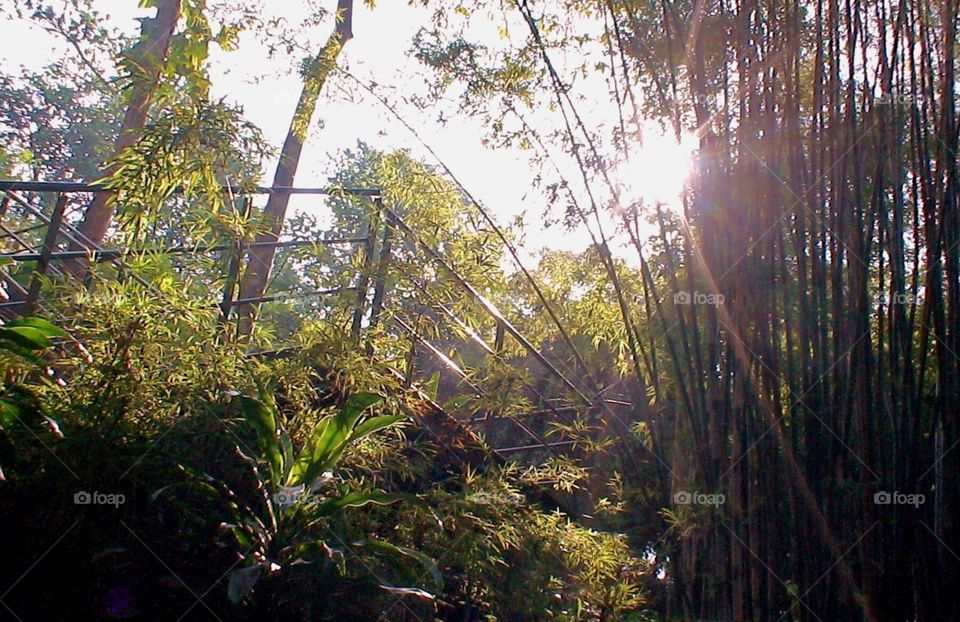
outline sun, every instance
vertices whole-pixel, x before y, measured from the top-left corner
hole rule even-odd
[[[618,204],[624,208],[634,205],[641,205],[650,208],[658,204],[665,210],[681,216],[683,212],[681,196],[694,168],[698,141],[693,133],[683,133],[678,141],[672,131],[664,131],[657,123],[647,122],[636,135],[643,136],[627,146],[627,155],[607,170],[619,199]],[[600,237],[598,227],[603,230],[605,239],[617,238],[616,232],[622,225],[622,214],[615,210],[600,210],[589,218],[590,232],[582,225],[567,228],[559,225],[539,230],[533,237],[532,247],[537,249],[546,248],[580,253]],[[621,254],[626,258],[635,259],[631,250]],[[613,247],[618,247],[623,240],[612,240]]]
[[[614,178],[620,192],[621,204],[625,206],[637,202],[651,206],[659,204],[674,211],[681,212],[680,198],[694,165],[694,156],[698,143],[695,134],[682,134],[679,142],[672,132],[666,131],[654,124],[649,124],[642,129],[642,140],[628,148],[628,155],[614,170]]]

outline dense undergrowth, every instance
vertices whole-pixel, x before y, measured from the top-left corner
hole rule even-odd
[[[215,314],[180,297],[143,294],[116,284],[75,298],[62,323],[84,346],[68,341],[46,350],[40,336],[32,346],[44,357],[40,365],[25,348],[4,340],[4,399],[9,400],[0,437],[0,513],[7,517],[2,531],[4,602],[17,615],[30,620],[103,619],[162,620],[312,620],[646,620],[643,581],[650,581],[650,568],[632,553],[624,538],[590,529],[526,497],[525,471],[517,466],[459,462],[410,418],[416,399],[347,333],[309,323],[300,330],[301,347],[285,353],[250,356],[218,334]]]

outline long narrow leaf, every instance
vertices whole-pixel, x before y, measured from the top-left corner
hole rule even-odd
[[[253,429],[256,433],[260,450],[270,469],[271,481],[278,482],[283,471],[283,457],[280,447],[280,441],[274,411],[261,401],[245,396],[238,397],[240,405],[240,410],[245,420]]]
[[[35,350],[46,348],[51,346],[52,344],[46,335],[42,330],[29,326],[14,326],[8,327],[0,328],[0,339],[8,340],[28,349]]]
[[[66,338],[70,336],[63,330],[49,321],[38,317],[24,317],[9,321],[4,326],[8,328],[19,327],[29,327],[37,330],[48,337],[57,337]]]
[[[346,401],[341,410],[340,415],[348,420],[352,419],[355,422],[366,409],[380,401],[382,397],[376,394],[367,392],[362,392],[350,396]]]
[[[403,500],[409,499],[410,495],[399,493],[388,493],[381,491],[370,491],[366,492],[351,492],[339,498],[329,500],[322,504],[321,508],[328,511],[332,509],[342,509],[350,507],[361,507],[372,503],[379,505],[388,505]]]
[[[381,429],[391,426],[404,418],[401,414],[394,416],[381,416],[369,418],[356,427],[348,439],[348,443],[361,439]]]
[[[299,484],[303,483],[309,486],[321,473],[333,467],[351,438],[351,433],[365,410],[383,398],[378,395],[369,393],[357,393],[348,398],[341,410],[335,415],[324,418],[311,435],[311,439],[298,458],[287,483]]]
[[[306,484],[317,477],[313,474],[321,472],[314,468],[314,456],[318,453],[316,447],[327,434],[327,428],[335,421],[331,415],[320,420],[306,444],[302,449],[295,460],[286,479],[286,485],[291,486]]]

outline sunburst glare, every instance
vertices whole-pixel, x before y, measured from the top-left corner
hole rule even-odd
[[[642,129],[642,140],[629,148],[629,156],[619,163],[614,170],[614,179],[620,193],[621,204],[625,206],[638,202],[648,205],[660,204],[669,209],[678,213],[682,211],[680,197],[693,170],[694,156],[698,144],[695,134],[682,133],[679,141],[671,131],[665,131],[657,125],[649,124]]]

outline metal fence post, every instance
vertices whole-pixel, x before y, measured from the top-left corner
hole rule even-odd
[[[239,233],[235,236],[234,244],[232,248],[233,252],[229,265],[221,303],[221,316],[218,322],[223,326],[228,325],[234,302],[233,298],[239,277],[239,273],[245,247],[243,239]],[[252,198],[248,197],[244,200],[243,217],[248,218],[252,210]]]
[[[50,263],[50,258],[56,247],[57,242],[68,200],[66,194],[59,194],[48,227],[39,259],[34,270],[24,309],[24,315],[29,315],[34,312],[42,284],[41,277],[46,274]]]
[[[394,228],[394,221],[393,214],[388,212],[385,216],[385,225],[381,245],[377,272],[371,309],[370,325],[371,329],[377,326],[385,300],[386,292],[386,279],[392,257],[392,239]],[[382,201],[378,198],[376,202],[382,214]]]
[[[366,238],[362,247],[364,255],[360,276],[357,285],[357,295],[351,330],[353,336],[358,337],[361,329],[370,280],[370,272],[372,267],[374,248],[374,243],[378,227],[380,205],[377,201],[377,209],[372,211],[367,227]]]

